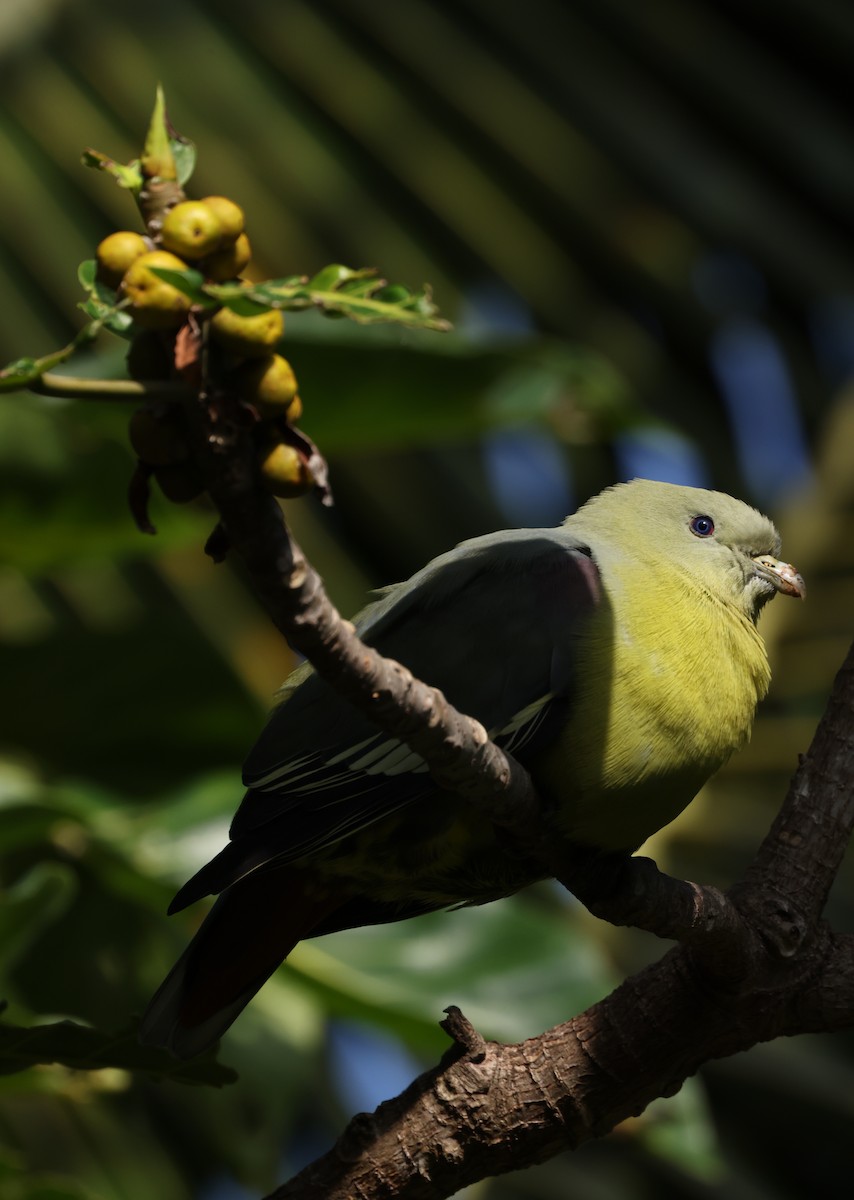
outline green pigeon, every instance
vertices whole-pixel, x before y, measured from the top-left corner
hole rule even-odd
[[[717,492],[638,479],[603,490],[557,528],[502,531],[470,540],[434,560],[406,582],[389,587],[356,620],[362,638],[443,692],[456,708],[480,720],[492,738],[526,767],[551,814],[551,829],[572,845],[629,853],[678,814],[708,779],[749,737],[756,706],[768,689],[771,674],[756,618],[774,594],[804,597],[803,578],[780,556],[780,538],[771,520],[741,501]],[[185,1058],[197,1054],[222,1034],[299,940],[324,933],[409,918],[438,909],[494,901],[544,877],[543,864],[515,851],[482,810],[435,786],[421,757],[376,727],[306,666],[294,672],[244,768],[245,796],[232,822],[229,844],[179,891],[169,910],[175,912],[211,893],[219,896],[188,947],[151,1001],[142,1023],[141,1038]]]

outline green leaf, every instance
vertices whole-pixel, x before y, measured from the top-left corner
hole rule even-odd
[[[94,289],[97,264],[96,259],[87,259],[80,263],[78,270],[78,280],[85,291],[90,292]]]
[[[380,288],[375,294],[375,299],[388,303],[400,303],[410,300],[412,295],[409,289],[402,285],[390,285]]]
[[[373,294],[382,303],[388,303],[380,298],[381,293],[389,291],[386,286],[378,287],[378,280],[370,276],[359,275],[345,281],[336,289],[337,295],[342,295],[363,297]]]
[[[194,143],[182,135],[177,134],[170,126],[170,144],[177,174],[177,182],[183,187],[190,179],[194,171],[197,157],[197,150]]]
[[[707,1185],[721,1184],[726,1176],[726,1166],[702,1084],[698,1079],[687,1079],[676,1096],[654,1100],[637,1122],[637,1132],[648,1151]]]
[[[439,316],[428,287],[414,293],[401,285],[390,285],[371,268],[351,269],[339,264],[331,264],[309,279],[294,276],[250,285],[206,285],[204,289],[208,295],[233,308],[238,299],[244,306],[248,300],[266,308],[274,307],[292,311],[317,308],[330,316],[345,316],[360,324],[391,322],[414,328],[448,331],[450,323]]]
[[[166,1051],[140,1045],[134,1026],[112,1035],[68,1020],[64,1020],[27,1028],[0,1022],[0,1075],[22,1071],[37,1065],[56,1063],[77,1070],[95,1070],[112,1067],[144,1071],[175,1082],[221,1087],[236,1080],[236,1072],[216,1062],[212,1053],[190,1062],[179,1061]]]
[[[143,179],[140,163],[136,160],[126,165],[120,164],[108,156],[91,148],[86,148],[80,159],[85,166],[104,171],[112,176],[120,186],[137,193],[141,190]]]
[[[151,273],[162,279],[186,295],[196,304],[213,307],[214,302],[203,288],[204,282],[204,276],[200,271],[190,268],[183,270],[153,266],[148,268]]]
[[[98,323],[98,328],[102,327],[119,336],[129,339],[133,336],[134,329],[132,319],[127,312],[119,311],[115,305],[111,306],[103,303],[93,296],[79,306],[84,313]]]
[[[340,264],[330,264],[322,269],[308,281],[308,287],[315,291],[329,291],[340,285],[344,281],[352,277],[356,272]]]
[[[83,261],[78,268],[78,280],[85,291],[99,302],[105,308],[117,306],[117,291],[97,278],[97,262],[93,259]]]
[[[281,287],[296,287],[305,283],[305,277],[295,275],[278,280],[268,281],[255,285],[248,285],[244,283],[207,284],[204,290],[207,295],[214,298],[217,302],[242,316],[254,316],[275,307],[285,307],[277,302],[275,289]]]
[[[115,290],[96,278],[97,264],[95,260],[86,260],[78,267],[78,280],[88,295],[88,299],[79,305],[84,313],[109,331],[121,337],[130,338],[133,332],[132,318],[123,310],[128,301],[118,301]]]
[[[414,1041],[436,1045],[436,1024],[446,1006],[456,1003],[484,1035],[513,1041],[532,1036],[582,1010],[608,992],[615,982],[595,945],[564,912],[538,908],[533,919],[530,897],[516,897],[493,905],[425,916],[393,926],[375,926],[301,943],[288,959],[289,967],[322,992],[325,1002],[341,1013],[380,1020]]]

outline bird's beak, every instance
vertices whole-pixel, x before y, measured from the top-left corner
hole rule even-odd
[[[770,581],[779,593],[804,599],[806,592],[805,582],[794,566],[776,559],[769,555],[759,555],[752,559],[760,575]]]

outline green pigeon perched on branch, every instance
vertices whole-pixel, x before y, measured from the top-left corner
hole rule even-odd
[[[569,843],[609,851],[632,851],[685,807],[708,778],[748,739],[756,706],[769,687],[770,669],[756,622],[761,609],[777,592],[802,598],[805,583],[793,567],[779,560],[780,538],[769,518],[726,494],[641,480],[606,489],[557,528],[505,531],[474,539],[431,562],[407,582],[387,588],[356,624],[362,638],[444,693],[455,707],[480,721],[495,741],[525,765],[551,814],[551,827]],[[480,904],[511,894],[544,876],[543,864],[515,853],[482,811],[434,785],[422,760],[405,745],[377,729],[306,666],[295,672],[244,768],[247,793],[232,823],[229,844],[179,891],[170,912],[209,894],[221,893],[198,932],[149,1005],[140,1036],[183,1057],[197,1054],[223,1032],[300,939],[338,930],[398,920],[450,906]]]

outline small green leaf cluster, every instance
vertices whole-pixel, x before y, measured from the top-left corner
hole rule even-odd
[[[428,286],[414,292],[403,285],[387,283],[373,268],[353,269],[340,264],[330,264],[311,277],[291,276],[238,287],[231,284],[203,287],[203,294],[229,306],[250,303],[278,307],[294,311],[318,308],[328,316],[345,316],[360,324],[393,322],[414,328],[446,331],[451,327],[447,321],[439,317]]]

